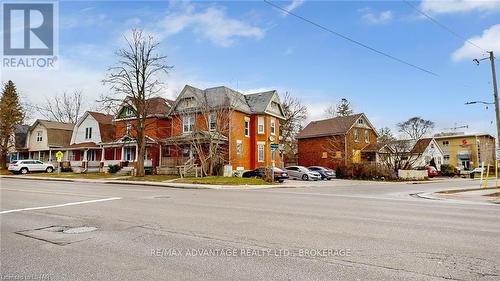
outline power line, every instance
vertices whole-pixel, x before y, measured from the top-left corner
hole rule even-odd
[[[379,54],[393,60],[406,65],[434,76],[440,76],[433,72],[413,64],[406,61],[398,58],[392,55],[376,49],[365,44],[333,30],[312,21],[299,15],[285,9],[280,6],[273,3],[267,0],[264,0],[264,2],[286,13],[304,21],[332,34],[342,38],[350,42]]]
[[[486,50],[474,43],[469,40],[463,36],[438,21],[426,13],[419,9],[408,1],[404,0],[405,3],[412,8],[418,12],[443,29],[447,31],[456,37],[479,49],[485,52],[486,52]]]

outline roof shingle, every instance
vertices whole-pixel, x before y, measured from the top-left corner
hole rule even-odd
[[[346,133],[363,114],[361,113],[343,117],[337,117],[323,120],[313,121],[311,122],[298,134],[297,139],[309,138],[314,137],[329,136],[342,135]]]

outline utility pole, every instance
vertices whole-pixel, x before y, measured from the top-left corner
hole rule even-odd
[[[493,51],[488,51],[491,64],[492,77],[493,83],[493,91],[495,107],[496,116],[497,134],[497,146],[498,148],[498,143],[500,140],[500,113],[498,95],[497,83],[496,74],[495,63],[495,59]]]

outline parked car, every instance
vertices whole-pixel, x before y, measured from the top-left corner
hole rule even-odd
[[[45,172],[52,173],[55,169],[53,165],[49,163],[43,163],[42,161],[36,160],[19,160],[13,162],[9,164],[8,169],[10,171],[13,173],[17,173],[26,174],[29,172]]]
[[[474,179],[476,175],[479,175],[484,172],[485,174],[486,170],[485,169],[481,167],[478,167],[476,168],[471,171],[470,170],[469,176],[470,174],[470,178]]]
[[[317,172],[321,175],[321,179],[324,180],[324,179],[329,180],[334,179],[336,176],[335,171],[332,170],[321,166],[312,166],[308,167],[309,170]]]
[[[288,173],[288,174],[291,179],[301,179],[306,181],[311,180],[321,180],[321,176],[318,172],[309,170],[309,169],[303,166],[290,166],[285,168],[285,169]]]
[[[247,171],[242,174],[242,177],[247,178],[255,177],[260,178],[264,178],[266,173],[266,170],[271,169],[270,167],[260,167],[256,169],[255,170]],[[275,167],[274,170],[274,180],[280,183],[283,183],[285,179],[289,179],[288,173],[280,169]]]
[[[432,178],[438,176],[439,176],[439,171],[433,166],[426,166],[422,167],[417,167],[416,170],[426,170],[428,178]]]

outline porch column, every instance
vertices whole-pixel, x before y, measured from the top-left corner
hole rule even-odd
[[[121,154],[120,161],[123,161],[124,159],[124,146],[122,146],[121,149]]]
[[[162,157],[162,147],[160,143],[159,145],[159,167],[161,167]]]
[[[138,160],[138,144],[135,144],[135,162],[139,161]]]
[[[52,152],[53,151],[49,150],[49,157],[48,161],[51,162],[52,160]]]
[[[17,156],[16,160],[19,160],[19,152],[17,152]]]
[[[105,160],[105,149],[106,148],[102,147],[101,156],[101,162],[104,162]]]
[[[38,151],[38,160],[40,160],[41,156],[40,158],[41,154],[41,151]]]

